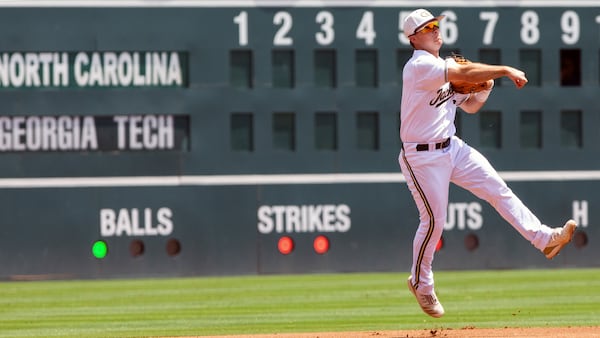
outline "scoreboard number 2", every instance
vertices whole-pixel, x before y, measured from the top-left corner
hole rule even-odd
[[[283,11],[278,11],[273,18],[273,24],[280,26],[275,35],[272,43],[276,46],[289,46],[293,44],[293,39],[290,37],[288,35],[293,25],[293,20],[291,15],[287,12]]]

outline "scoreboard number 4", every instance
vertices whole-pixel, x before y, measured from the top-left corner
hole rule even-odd
[[[290,34],[294,28],[292,15],[286,11],[279,11],[274,14],[272,23],[276,28],[273,38],[273,46],[292,46],[295,42]],[[335,18],[331,11],[322,10],[316,14],[314,22],[316,23],[315,42],[322,46],[329,46],[335,41],[336,35],[334,26]],[[539,26],[541,21],[538,12],[531,10],[525,10],[520,17],[521,26],[519,32],[521,42],[526,45],[534,45],[539,42],[541,35]],[[567,10],[562,13],[560,20],[561,40],[564,44],[571,45],[578,43],[580,38],[581,24],[579,14],[573,10]],[[375,15],[373,11],[364,11],[357,23],[355,34],[355,39],[364,41],[365,45],[370,46],[375,43],[377,36],[375,28]],[[458,17],[455,11],[447,10],[441,13],[445,16],[440,27],[440,33],[446,44],[452,45],[458,41],[459,35]],[[497,26],[500,21],[500,14],[496,11],[481,11],[478,18],[485,23],[482,36],[482,45],[488,45],[493,44]],[[238,28],[238,44],[246,47],[249,43],[249,35],[248,30],[249,20],[247,11],[242,11],[232,19]],[[409,45],[409,41],[404,35],[402,27],[404,20],[411,11],[400,11],[398,17],[398,41],[403,45]],[[600,15],[594,19],[600,24]]]

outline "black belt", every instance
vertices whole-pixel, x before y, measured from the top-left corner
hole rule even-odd
[[[445,141],[441,142],[435,144],[435,149],[442,149],[447,148],[450,144],[451,139],[449,138],[448,137]],[[417,144],[416,149],[416,151],[428,151],[429,149],[429,144]]]

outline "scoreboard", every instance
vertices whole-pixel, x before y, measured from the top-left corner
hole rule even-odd
[[[599,232],[593,227],[600,174],[600,117],[600,9],[596,1],[455,1],[331,0],[113,1],[33,0],[0,5],[0,99],[3,104],[0,113],[0,279],[69,278],[409,270],[411,242],[419,218],[396,161],[400,145],[398,130],[403,65],[413,52],[402,31],[403,20],[418,5],[445,16],[440,25],[445,55],[455,51],[473,60],[511,65],[526,71],[530,83],[519,92],[507,81],[498,81],[482,114],[460,117],[456,122],[460,136],[486,154],[520,197],[549,225],[562,225],[567,218],[574,218],[582,225],[577,242],[551,264],[506,225],[490,206],[461,190],[452,188],[446,231],[436,261],[440,269],[569,266],[597,266],[593,243]],[[456,263],[470,261],[468,268]]]

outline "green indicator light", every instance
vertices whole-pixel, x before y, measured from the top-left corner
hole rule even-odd
[[[99,240],[95,242],[94,243],[92,247],[92,253],[95,258],[99,259],[103,259],[107,254],[108,250],[107,245],[104,241],[100,240]]]

